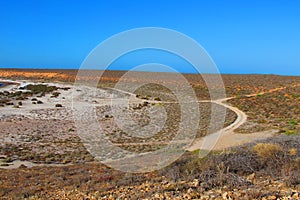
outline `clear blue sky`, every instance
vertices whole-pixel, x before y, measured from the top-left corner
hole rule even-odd
[[[168,0],[124,0],[120,1],[108,0],[89,1],[53,0],[0,0],[0,67],[70,68],[78,68],[84,59],[92,49],[102,41],[115,34],[129,29],[141,27],[162,27],[177,30],[193,38],[205,48],[214,60],[222,73],[264,73],[300,75],[300,0],[228,0],[224,1],[210,0],[188,0],[184,1]],[[131,59],[119,59],[115,68],[126,69],[129,65],[151,61],[159,62],[165,56],[156,56],[157,52],[151,53],[148,57],[143,54],[131,55]],[[188,72],[181,60],[174,58],[171,64],[178,65],[181,71]]]

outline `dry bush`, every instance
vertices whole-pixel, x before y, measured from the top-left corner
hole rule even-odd
[[[288,136],[282,135],[270,139],[233,148],[225,152],[213,152],[203,159],[198,159],[198,153],[186,153],[177,161],[170,166],[163,170],[162,170],[160,174],[165,176],[170,180],[174,181],[186,180],[191,181],[197,178],[205,190],[226,185],[228,187],[236,187],[249,186],[250,183],[244,178],[251,174],[255,173],[258,176],[260,176],[284,180],[288,185],[295,186],[300,183],[300,165],[297,164],[300,157],[299,153],[300,149],[299,136]]]
[[[283,150],[281,146],[277,144],[267,143],[259,143],[254,146],[253,145],[253,150],[262,160],[266,161],[270,159],[276,159],[283,154]]]
[[[292,148],[289,150],[289,154],[292,156],[296,156],[298,152],[296,148]]]
[[[264,167],[257,157],[257,155],[253,152],[249,150],[252,147],[237,147],[239,148],[232,149],[232,151],[228,153],[224,153],[213,157],[214,158],[210,158],[213,160],[213,165],[218,165],[218,163],[224,162],[225,165],[229,167],[229,171],[236,174],[241,175],[249,175],[255,172],[259,171]]]
[[[285,178],[285,184],[289,187],[296,186],[300,184],[300,178],[299,169],[294,169],[296,170],[290,171],[289,175]]]

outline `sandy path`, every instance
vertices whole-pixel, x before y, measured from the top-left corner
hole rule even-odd
[[[39,164],[28,161],[24,161],[16,160],[15,161],[8,163],[4,163],[0,162],[2,165],[0,165],[0,170],[1,168],[4,169],[15,169],[20,167],[21,166],[25,166],[29,168],[36,167],[41,167],[45,166],[50,167],[57,167],[68,166],[72,165],[72,163],[62,164]],[[8,164],[7,166],[3,164]]]
[[[252,142],[259,140],[265,139],[274,136],[276,132],[277,134],[277,130],[270,130],[259,132],[252,133],[248,134],[235,133],[234,131],[242,125],[247,121],[247,114],[235,107],[229,105],[225,103],[227,101],[231,99],[238,98],[236,97],[230,97],[226,98],[213,101],[210,101],[225,107],[231,110],[236,113],[237,117],[235,122],[221,130],[206,137],[211,138],[214,142],[216,139],[214,138],[218,137],[218,141],[214,144],[210,144],[206,145],[205,142],[211,142],[210,139],[205,140],[205,138],[200,138],[194,141],[192,145],[186,150],[191,151],[200,149],[211,150],[224,150],[224,149]],[[261,95],[278,91],[288,88],[287,86],[285,87],[280,87],[271,89],[265,92],[256,93],[247,95],[244,96],[248,97],[254,97],[258,95]],[[288,87],[296,87],[300,86],[300,84],[296,84]],[[206,101],[199,101],[202,102],[208,102]]]
[[[247,121],[247,115],[242,111],[235,107],[226,104],[226,101],[237,97],[230,97],[225,99],[213,100],[214,101],[207,100],[197,101],[200,103],[209,102],[218,104],[227,108],[236,113],[237,119],[230,125],[221,130],[206,137],[200,138],[194,141],[192,145],[186,150],[191,151],[202,149],[207,149],[205,143],[207,137],[210,138],[219,137],[219,140],[212,139],[218,143],[211,145],[213,147],[208,150],[223,150],[227,148],[271,137],[275,134],[276,130],[272,130],[247,134],[234,133],[234,131]],[[90,89],[85,86],[79,86],[63,93],[60,98],[54,99],[47,96],[42,99],[45,103],[39,106],[33,105],[29,102],[27,106],[25,102],[24,108],[19,109],[5,108],[1,109],[1,113],[14,114],[29,114],[31,110],[53,108],[54,103],[63,103],[67,108],[71,108],[73,100],[74,101],[85,104],[85,106],[93,104],[100,105],[111,105],[111,101],[119,101],[113,94],[109,94],[108,90],[99,89],[99,94],[104,95],[106,98],[94,100],[90,98],[89,93]],[[173,102],[168,102],[138,99],[135,94],[117,89],[110,89],[130,96],[130,103],[138,103],[146,101],[153,103],[175,103]],[[66,164],[57,165],[45,164],[41,165],[32,163],[27,161],[15,161],[9,166],[2,166],[1,168],[17,168],[22,164],[29,167],[38,166],[63,166]],[[17,88],[35,82],[23,81],[16,82],[16,85],[11,85],[1,88],[0,91],[9,90],[17,90]],[[278,88],[275,88],[265,92],[247,95],[247,97],[252,97],[285,89],[288,87],[282,87]],[[54,85],[60,87],[67,87],[65,86],[74,87],[71,85],[60,83],[44,83],[47,84]],[[138,145],[134,143],[132,144],[117,144],[117,146]],[[78,94],[74,97],[72,94],[74,90],[78,90]],[[157,142],[156,144],[164,144],[167,142]],[[300,86],[300,84],[291,86],[292,87]],[[145,142],[139,145],[148,145]],[[120,101],[125,100],[120,97]],[[11,80],[2,80],[6,82]],[[84,97],[88,97],[85,100]]]
[[[220,100],[212,101],[211,102],[218,104],[227,108],[233,111],[237,116],[236,120],[230,125],[217,132],[211,134],[206,137],[200,138],[194,141],[192,145],[186,150],[190,151],[194,151],[200,149],[209,150],[207,151],[214,150],[223,150],[231,147],[238,146],[243,144],[270,137],[274,136],[274,130],[254,133],[249,134],[245,134],[235,133],[234,131],[242,125],[247,121],[247,115],[242,111],[237,108],[224,103],[225,102],[230,99],[233,99],[234,97],[229,98],[221,99]]]
[[[282,87],[274,88],[269,90],[265,92],[256,93],[247,95],[244,96],[248,97],[253,97],[258,95],[262,95],[278,91],[283,90],[288,88],[299,87],[300,85],[300,84],[294,84],[294,85]],[[237,97],[233,97],[229,99],[235,98]]]
[[[210,148],[207,150],[222,150],[231,147],[236,146],[255,141],[271,137],[278,131],[274,130],[270,130],[261,132],[259,132],[248,134],[243,134],[233,132],[247,121],[247,115],[242,111],[235,107],[226,104],[226,101],[237,97],[230,97],[222,99],[216,100],[210,101],[212,100],[202,100],[197,102],[202,103],[215,103],[219,105],[223,106],[233,111],[237,115],[237,119],[230,125],[221,130],[206,137],[200,138],[194,141],[192,145],[186,150],[191,151],[201,149],[205,149]],[[178,103],[176,102],[161,101],[147,100],[143,100],[136,98],[135,94],[125,91],[113,88],[111,89],[125,94],[130,95],[130,101],[137,103],[147,101],[150,103]],[[119,144],[115,144],[118,146],[141,145],[151,145],[168,144],[168,142],[156,142],[154,143],[137,143]],[[285,89],[288,87],[278,87],[280,88],[275,88],[263,93],[258,93],[247,95],[245,95],[249,97],[256,96],[260,94],[265,94]],[[215,144],[203,144],[209,142],[210,143],[210,140],[217,142]],[[102,106],[111,102],[110,99],[106,102],[102,102]],[[295,87],[300,85],[298,85],[290,86]],[[219,139],[215,139],[216,136]],[[185,103],[190,103],[189,101]]]

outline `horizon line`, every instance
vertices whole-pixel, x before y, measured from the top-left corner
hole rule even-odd
[[[196,74],[211,74],[230,75],[262,75],[289,76],[297,77],[300,76],[300,73],[299,75],[272,73],[260,73],[256,72],[242,73],[227,73],[229,72],[222,73],[224,72],[216,73],[203,73],[185,72],[178,72],[179,73],[188,75],[191,74],[191,75]],[[76,71],[80,70],[80,68],[64,67],[24,67],[20,66],[16,67],[6,67],[0,66],[0,70],[4,69],[17,70],[78,70]],[[118,71],[125,72],[129,71],[138,72],[143,72],[148,73],[146,72],[153,73],[168,73],[173,74],[177,72],[168,71],[153,71],[147,70],[147,71],[140,70],[136,70],[116,69],[104,69],[106,70],[100,69],[96,69],[90,68],[92,69],[83,69],[86,70],[90,70],[109,71]]]

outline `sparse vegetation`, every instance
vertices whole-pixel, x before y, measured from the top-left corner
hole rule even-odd
[[[43,94],[50,93],[58,89],[56,86],[50,86],[42,84],[30,84],[26,86],[25,85],[25,89],[29,90],[34,94]]]
[[[289,135],[298,133],[299,126],[298,123],[300,120],[300,113],[299,100],[292,95],[300,91],[300,86],[284,88],[282,90],[274,91],[265,94],[264,97],[259,96],[253,97],[244,97],[240,99],[233,99],[229,101],[232,105],[236,106],[245,112],[249,115],[248,122],[249,123],[257,124],[258,127],[262,127],[263,130],[270,129],[276,129],[281,131],[279,132],[285,133]],[[250,129],[244,126],[239,129],[240,132],[252,132],[256,129]]]
[[[28,197],[61,197],[76,198],[80,197],[97,198],[111,196],[115,198],[122,194],[124,198],[140,198],[145,197],[150,198],[159,197],[182,198],[186,197],[193,198],[198,198],[206,196],[209,200],[214,195],[218,197],[226,196],[235,199],[247,199],[279,197],[299,197],[296,188],[300,185],[299,172],[299,164],[296,158],[299,154],[300,146],[298,142],[299,137],[287,137],[282,136],[271,139],[271,141],[265,141],[231,149],[225,152],[213,152],[207,157],[203,159],[198,158],[198,152],[185,153],[184,156],[170,166],[161,170],[155,172],[143,174],[132,174],[115,171],[97,163],[77,164],[72,166],[43,168],[21,168],[9,171],[5,170],[0,170],[3,184],[1,188],[5,190],[7,196],[16,197],[24,197],[24,194],[29,194]],[[27,178],[14,182],[12,187],[10,180],[18,176]],[[43,185],[43,187],[37,187],[33,188],[28,185],[33,181],[38,185]],[[22,190],[17,190],[12,188],[22,188]],[[292,154],[289,147],[293,147]],[[49,163],[53,162],[49,156]],[[273,153],[268,153],[269,149]],[[6,173],[3,177],[1,173]]]
[[[241,129],[246,133],[273,128],[281,131],[281,135],[261,141],[221,151],[214,151],[204,158],[198,158],[199,151],[187,152],[179,159],[168,167],[154,172],[141,174],[133,174],[116,171],[96,162],[76,135],[76,130],[71,122],[64,119],[57,118],[49,120],[33,119],[18,116],[4,117],[0,120],[2,138],[15,143],[1,142],[0,149],[1,167],[10,166],[15,160],[26,160],[34,163],[53,164],[74,164],[69,166],[57,167],[41,167],[28,168],[24,165],[16,169],[0,169],[1,184],[0,189],[0,198],[15,199],[115,199],[119,198],[128,199],[264,199],[274,199],[284,197],[291,199],[300,199],[300,164],[299,121],[299,87],[285,89],[268,93],[246,97],[247,94],[266,92],[273,88],[293,85],[299,81],[299,77],[290,77],[249,75],[223,75],[227,96],[239,96],[228,102],[246,112],[249,117],[248,126]],[[162,130],[147,141],[158,142],[170,141],[178,130],[179,108],[176,104],[168,104],[163,101],[176,101],[175,95],[166,88],[160,87],[156,84],[148,84],[136,90],[136,98],[147,100],[142,103],[133,105],[128,109],[134,120],[141,125],[148,125],[148,109],[158,106],[164,107],[168,112],[168,118]],[[97,113],[104,122],[104,130],[111,141],[122,148],[134,152],[145,152],[157,150],[165,145],[121,145],[132,142],[144,142],[143,138],[131,137],[126,133],[113,124],[113,118],[108,107],[97,107]],[[30,86],[34,90],[28,91],[0,92],[0,105],[23,106],[18,103],[30,98],[34,104],[44,100],[43,96],[47,94],[54,98],[60,95],[57,90],[68,90],[68,88],[56,88],[42,84],[38,86]],[[65,72],[38,71],[36,79],[68,81],[74,80],[76,73],[71,71]],[[185,75],[194,88],[199,99],[209,99],[208,91],[200,77],[191,75]],[[210,103],[199,104],[201,112],[201,122],[197,137],[206,135],[211,107]],[[104,76],[106,82],[102,83],[106,86],[112,86],[124,72],[107,72]],[[12,70],[11,77],[33,78],[32,71],[20,72]],[[228,111],[226,119],[226,125],[230,124],[237,118],[233,112]],[[52,117],[58,112],[65,112],[65,108],[59,109],[52,108]],[[33,112],[37,116],[43,116],[46,112]],[[165,81],[174,84],[172,77]],[[0,76],[7,73],[0,69]],[[54,107],[63,107],[61,103]],[[148,103],[153,100],[161,102]],[[59,99],[52,99],[55,103]],[[133,82],[138,80],[127,80]]]
[[[60,92],[53,92],[51,98],[57,98],[60,94]]]
[[[55,91],[59,89],[66,90],[71,89],[69,88],[59,88],[55,86],[50,86],[42,84],[29,84],[28,86],[18,88],[22,91],[15,91],[10,92],[8,91],[0,92],[0,106],[4,107],[5,105],[8,106],[13,106],[14,104],[14,100],[19,102],[15,102],[17,105],[15,106],[22,106],[23,103],[20,101],[24,101],[31,97],[32,104],[42,104],[43,102],[37,99],[46,95],[47,94],[52,93],[52,97],[58,97],[60,93]],[[25,89],[29,91],[23,91],[21,90],[26,90]]]

